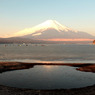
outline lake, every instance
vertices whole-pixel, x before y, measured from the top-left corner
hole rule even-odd
[[[0,74],[0,84],[3,85],[9,86],[12,87],[24,88],[39,89],[61,89],[78,88],[83,87],[90,86],[94,84],[95,84],[95,74],[93,73],[91,73],[76,71],[74,67],[62,66],[33,66],[35,67],[30,69],[24,70],[20,70],[7,72]]]
[[[4,72],[5,73],[0,73],[0,85],[4,85],[14,87],[22,88],[41,89],[61,89],[78,88],[83,87],[90,86],[95,84],[95,73],[77,71],[75,67],[63,66],[49,66],[43,65],[45,66],[34,66],[33,68],[20,70]],[[9,44],[6,46],[3,44],[1,44],[0,47],[0,61],[10,61],[29,62],[35,62],[40,63],[38,62],[50,63],[48,62],[55,63],[91,63],[95,63],[95,45],[76,45],[70,44],[72,45],[58,44],[49,44],[45,45],[37,44],[30,44],[27,46],[24,44],[18,45],[20,44]]]
[[[95,61],[95,45],[76,45],[70,44],[72,45],[56,44],[49,44],[42,46],[44,45],[38,44],[30,44],[27,46],[23,44],[24,45],[13,44],[9,44],[9,45],[5,47],[4,43],[3,45],[2,43],[0,46],[0,61],[14,61],[29,62],[60,62],[64,63],[62,62],[68,63],[73,62],[77,63],[75,62],[83,62],[87,63],[89,62],[94,63]]]

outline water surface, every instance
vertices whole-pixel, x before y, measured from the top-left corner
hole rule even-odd
[[[34,66],[34,68],[24,70],[20,70],[7,72],[0,74],[0,84],[3,85],[14,87],[23,88],[40,89],[61,89],[78,88],[83,87],[90,86],[94,84],[95,84],[95,74],[90,72],[84,72],[76,71],[74,67],[62,66]]]
[[[76,62],[90,63],[94,63],[95,61],[95,45],[76,45],[70,44],[72,45],[58,44],[49,44],[42,46],[44,45],[38,44],[30,44],[27,46],[23,44],[20,45],[16,44],[7,44],[9,45],[5,47],[4,43],[3,45],[2,43],[0,46],[0,61],[15,61],[30,62],[63,62],[68,63],[73,62],[77,63]]]

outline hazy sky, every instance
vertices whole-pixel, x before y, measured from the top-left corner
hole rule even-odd
[[[87,32],[91,34],[95,35],[95,0],[0,0],[0,36],[1,36],[12,33],[17,32],[24,29],[25,28],[30,28],[43,22],[51,19],[56,20],[60,23],[69,27],[76,30]]]

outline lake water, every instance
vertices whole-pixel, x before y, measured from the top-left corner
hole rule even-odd
[[[95,74],[93,73],[91,73],[76,71],[75,68],[71,67],[63,66],[33,66],[35,67],[30,69],[24,70],[20,70],[7,72],[0,74],[0,84],[5,85],[12,87],[24,88],[39,89],[61,89],[78,88],[88,86],[90,86],[94,84],[95,84]]]
[[[77,71],[75,67],[63,66],[34,66],[33,68],[29,69],[12,71],[1,73],[0,74],[0,85],[5,85],[13,87],[23,88],[42,89],[62,89],[67,88],[65,89],[73,88],[77,88],[89,86],[95,84],[95,73]],[[44,45],[44,46],[40,44],[34,45],[36,44],[30,44],[27,46],[23,44],[24,45],[11,44],[7,46],[6,46],[3,44],[1,44],[0,47],[0,61],[11,61],[30,62],[51,62],[55,63],[53,62],[59,63],[57,62],[64,63],[71,63],[73,62],[78,63],[82,62],[87,63],[95,63],[95,45],[70,45],[56,44],[52,44]]]
[[[29,44],[28,46],[24,45],[24,44],[20,46],[20,45],[15,44],[11,44],[5,47],[6,46],[1,44],[0,47],[0,61],[14,61],[29,62],[63,62],[61,63],[66,62],[64,63],[73,62],[80,62],[91,63],[89,62],[94,63],[95,61],[95,45],[76,45],[70,44],[72,45],[56,44],[48,44],[44,46],[43,46],[40,44],[34,45],[36,44]]]

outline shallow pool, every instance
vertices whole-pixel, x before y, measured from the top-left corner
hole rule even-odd
[[[23,88],[40,89],[61,89],[78,88],[88,86],[90,86],[94,84],[95,84],[95,73],[88,72],[84,72],[78,71],[73,67],[65,66],[48,66],[44,65],[46,66],[34,66],[34,68],[21,70],[11,71],[6,72],[2,73],[0,73],[0,85],[4,85],[14,87]]]

